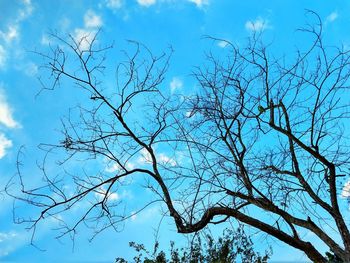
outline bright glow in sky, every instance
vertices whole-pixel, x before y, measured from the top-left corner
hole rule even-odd
[[[232,0],[79,0],[72,1],[64,0],[56,1],[34,0],[0,0],[1,15],[0,20],[0,185],[5,185],[8,179],[16,173],[16,155],[21,145],[25,145],[27,152],[25,159],[25,173],[35,179],[35,160],[40,158],[36,146],[42,142],[57,142],[60,135],[60,119],[75,102],[79,95],[75,93],[67,93],[65,89],[45,92],[36,97],[40,87],[39,77],[42,60],[36,55],[28,51],[38,50],[45,52],[52,42],[49,32],[57,32],[61,35],[71,34],[76,39],[89,35],[80,45],[84,48],[98,29],[102,29],[100,42],[108,44],[114,42],[116,60],[112,67],[121,57],[119,51],[127,47],[127,39],[140,41],[156,53],[165,50],[170,44],[175,51],[166,80],[167,88],[171,94],[195,89],[195,81],[189,76],[193,67],[201,64],[204,58],[204,51],[213,48],[213,42],[202,37],[207,35],[230,41],[239,45],[251,34],[257,31],[263,31],[280,45],[276,52],[286,53],[297,45],[302,48],[306,41],[299,39],[295,29],[304,25],[305,19],[305,9],[311,9],[318,13],[323,20],[326,39],[332,44],[350,45],[349,19],[350,9],[350,1],[330,0],[321,1],[263,0],[242,1]],[[129,256],[128,241],[145,242],[150,248],[154,239],[153,235],[160,219],[157,206],[150,206],[137,216],[132,213],[122,232],[106,231],[90,243],[86,240],[91,236],[82,229],[77,238],[73,252],[71,240],[67,239],[60,243],[54,239],[55,233],[50,229],[55,226],[54,222],[46,222],[45,226],[38,230],[36,237],[36,243],[43,251],[29,245],[31,235],[24,229],[24,225],[15,225],[12,221],[12,204],[8,197],[0,195],[0,261],[37,262],[52,262],[53,257],[58,262],[75,261],[113,261],[116,256]],[[273,260],[286,259],[293,261],[307,260],[300,253],[271,239],[274,253]],[[132,188],[119,193],[113,193],[108,197],[112,200],[126,199],[133,203],[149,198],[150,193],[136,191]],[[159,238],[168,244],[169,240],[185,240],[177,234],[171,220],[164,220],[159,233]],[[161,151],[158,158],[165,163],[176,165],[175,161]],[[220,40],[215,48],[226,48],[226,42]],[[114,172],[119,168],[115,165],[106,168],[106,172]],[[106,82],[112,84],[113,76],[107,77]],[[263,245],[265,239],[261,238],[256,239]],[[344,190],[343,196],[350,195]],[[100,189],[101,193],[107,190]]]

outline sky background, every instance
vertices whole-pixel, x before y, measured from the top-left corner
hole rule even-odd
[[[318,13],[323,22],[325,37],[328,44],[350,46],[350,1],[322,0],[293,1],[289,0],[255,0],[247,1],[225,0],[120,0],[71,1],[0,0],[0,185],[4,185],[16,171],[16,157],[20,146],[25,145],[24,167],[26,177],[37,179],[38,175],[35,164],[42,154],[37,150],[37,145],[42,142],[55,143],[60,139],[60,118],[67,113],[68,108],[74,106],[80,94],[65,87],[52,92],[44,92],[36,96],[41,87],[37,77],[43,76],[40,66],[43,61],[31,51],[47,51],[52,40],[49,36],[49,32],[56,32],[63,37],[69,34],[76,38],[102,28],[99,41],[106,44],[114,43],[114,49],[107,66],[112,69],[122,57],[120,51],[128,48],[127,39],[140,41],[157,54],[171,46],[175,51],[163,87],[171,92],[179,91],[188,92],[196,88],[196,84],[190,72],[204,61],[204,51],[225,49],[225,42],[212,42],[203,36],[210,36],[228,40],[239,45],[254,32],[263,32],[273,41],[276,54],[290,53],[297,46],[302,49],[307,47],[307,41],[295,30],[306,24],[305,10],[309,9]],[[128,241],[145,242],[150,248],[160,219],[158,206],[152,206],[127,221],[123,230],[119,234],[108,230],[89,243],[90,232],[81,228],[73,250],[71,240],[65,239],[60,242],[55,239],[54,222],[45,222],[38,231],[34,241],[42,251],[30,245],[31,233],[25,230],[25,226],[12,224],[12,201],[4,195],[0,195],[0,261],[35,262],[74,262],[101,261],[112,262],[116,256],[130,257],[132,250],[128,248]],[[274,253],[272,259],[296,261],[306,260],[300,253],[273,240],[256,235],[254,239],[261,250],[272,244]],[[187,239],[177,234],[171,220],[164,219],[160,227],[158,237],[165,244],[171,240],[182,242]],[[131,188],[117,194],[116,198],[122,198],[134,205],[146,198],[149,193]],[[113,76],[106,76],[106,81],[113,84]],[[218,227],[214,232],[220,232],[223,227]]]

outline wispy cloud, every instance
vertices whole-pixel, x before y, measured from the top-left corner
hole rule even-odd
[[[17,243],[18,242],[18,238],[19,236],[17,232],[11,231],[9,232],[0,232],[0,258],[8,255],[15,250],[15,247],[13,243]]]
[[[137,218],[137,213],[134,211],[131,212],[131,217],[130,217],[132,221],[135,221]]]
[[[67,17],[62,17],[58,22],[58,24],[60,28],[61,31],[65,31],[69,30],[70,27],[72,23],[71,19],[70,19]]]
[[[85,13],[84,18],[84,24],[86,28],[97,28],[102,26],[102,21],[101,17],[96,14],[96,13],[91,10],[89,10]]]
[[[228,42],[223,40],[219,41],[217,44],[220,48],[224,48],[228,46]]]
[[[119,172],[120,170],[120,166],[116,163],[113,164],[108,166],[105,168],[105,170],[106,172],[111,173]]]
[[[121,0],[106,0],[105,3],[106,1],[106,6],[111,9],[113,10],[120,9],[123,5],[123,1]]]
[[[7,149],[12,147],[12,141],[7,138],[6,138],[5,134],[1,133],[0,134],[0,159],[4,157],[6,154]]]
[[[183,85],[183,83],[181,79],[177,77],[173,77],[170,83],[170,87],[171,93],[173,93],[178,90],[182,89]]]
[[[11,128],[11,129],[20,127],[20,124],[15,120],[13,116],[12,109],[9,104],[5,95],[5,91],[0,88],[0,126],[4,126],[7,128]],[[4,157],[6,154],[8,149],[12,147],[13,144],[11,140],[7,138],[5,134],[4,133],[0,133],[0,159]]]
[[[4,91],[0,89],[0,123],[8,128],[17,128],[20,126],[18,122],[16,122],[13,116],[11,107],[10,106],[7,101]]]
[[[105,187],[101,187],[95,191],[95,196],[97,200],[101,201],[107,196],[107,201],[112,202],[120,201],[124,200],[129,200],[134,198],[133,194],[129,191],[124,190],[122,191],[111,190],[107,193],[107,191]]]
[[[84,28],[76,28],[74,31],[73,35],[76,42],[79,43],[79,47],[81,50],[85,50],[89,48],[94,38],[98,28],[102,26],[103,22],[102,23],[102,18],[96,14],[93,10],[88,10],[84,15]]]
[[[37,75],[38,71],[38,67],[35,63],[31,62],[30,62],[26,64],[25,67],[24,71],[27,76],[33,76]]]
[[[0,232],[0,242],[4,242],[6,240],[12,239],[16,238],[18,234],[14,232],[10,232],[6,233],[4,232]]]
[[[110,173],[114,173],[122,171],[122,169],[119,165],[118,163],[113,163],[112,165],[108,165],[105,169],[106,172]],[[127,164],[126,162],[125,168],[129,170],[131,170],[135,168],[135,166],[132,162],[128,162]]]
[[[149,7],[159,3],[160,4],[176,4],[179,2],[176,0],[136,0],[137,4],[144,7]],[[123,0],[105,0],[104,2],[106,7],[114,11],[121,9],[122,7],[126,6],[127,1]],[[209,0],[186,0],[184,1],[190,2],[194,4],[199,8],[203,8],[205,6],[209,5]]]
[[[5,67],[7,56],[5,49],[1,44],[0,46],[0,69]]]
[[[346,182],[342,190],[341,196],[344,198],[349,198],[350,196],[350,181]]]
[[[145,223],[145,221],[152,220],[153,220],[158,216],[160,215],[160,208],[157,206],[153,206],[151,207],[150,207],[138,212],[132,211],[130,214],[130,219],[136,223]]]
[[[188,1],[193,3],[198,7],[200,8],[206,5],[209,5],[209,0],[188,0]]]
[[[30,77],[33,77],[37,75],[38,71],[38,66],[34,63],[30,61],[26,62],[24,61],[14,66],[16,70],[22,71],[24,74]]]
[[[96,33],[96,31],[94,30],[90,30],[83,28],[78,28],[74,30],[74,38],[77,43],[79,43],[79,46],[80,50],[87,50],[90,46],[93,40]]]
[[[18,38],[19,38],[20,23],[24,20],[26,19],[32,14],[33,8],[32,4],[30,0],[22,0],[22,6],[18,11],[17,16],[12,19],[9,24],[6,31],[0,31],[0,38],[4,40],[5,42],[9,43]]]
[[[148,164],[152,162],[152,160],[151,156],[148,151],[144,148],[140,151],[140,156],[137,161],[140,164]]]
[[[139,155],[138,157],[131,161],[130,160],[125,164],[124,165],[127,170],[132,170],[138,167],[148,165],[152,163],[152,158],[150,154],[147,150],[147,149],[144,148],[140,150]],[[163,153],[155,153],[155,156],[157,160],[158,164],[166,166],[173,166],[171,167],[177,166],[177,164],[176,160],[168,156],[167,154]],[[108,173],[121,173],[125,171],[120,167],[118,163],[113,163],[107,162],[107,164],[105,159],[104,164],[105,166],[104,171]],[[120,180],[124,180],[127,178],[125,177]]]
[[[338,17],[339,16],[337,11],[333,11],[333,12],[329,14],[326,18],[326,23],[330,23],[335,21]]]
[[[268,20],[264,19],[260,17],[259,17],[253,21],[251,20],[250,20],[245,23],[245,28],[249,31],[257,32],[258,31],[263,31],[271,27]]]
[[[107,201],[116,201],[120,199],[120,197],[118,193],[114,192],[109,192],[108,195],[107,192],[107,190],[102,187],[95,192],[95,194],[96,198],[100,201],[104,199],[106,195],[107,194]]]
[[[8,26],[7,31],[0,31],[0,37],[7,43],[11,43],[13,40],[18,39],[19,35],[18,29],[18,25],[17,24],[13,24],[13,25]]]
[[[20,26],[22,21],[26,19],[32,14],[33,8],[32,4],[30,0],[22,0],[22,6],[17,10],[17,14],[9,20],[5,29],[0,30],[0,69],[4,69],[6,66],[7,60],[10,55],[9,53],[12,47],[13,40],[18,40],[20,37]]]
[[[153,5],[156,4],[157,1],[155,0],[137,0],[137,3],[142,6],[148,7]]]
[[[51,40],[49,36],[45,34],[43,36],[42,34],[41,43],[43,45],[49,45],[51,42]]]
[[[155,156],[159,164],[164,165],[176,166],[177,164],[177,162],[175,160],[164,153],[156,153]],[[152,158],[148,151],[144,148],[140,151],[140,156],[137,161],[137,163],[141,165],[150,164],[152,163]]]
[[[176,161],[163,153],[159,153],[161,154],[158,154],[157,158],[160,164],[166,165],[175,166],[177,165]]]
[[[32,14],[33,10],[33,6],[31,0],[22,0],[22,2],[24,6],[19,10],[18,15],[16,20],[17,22],[21,22],[22,20],[26,19]]]

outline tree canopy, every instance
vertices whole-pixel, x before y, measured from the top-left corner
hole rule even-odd
[[[62,85],[73,85],[80,89],[85,102],[70,110],[69,115],[62,119],[62,139],[55,145],[40,145],[49,154],[62,150],[67,156],[58,166],[71,161],[79,166],[78,157],[87,163],[102,159],[115,168],[113,175],[104,170],[91,172],[71,173],[66,170],[48,172],[44,161],[39,167],[43,176],[43,185],[29,188],[18,164],[18,177],[21,188],[21,195],[7,189],[17,200],[39,207],[38,216],[20,220],[29,224],[34,229],[44,218],[53,217],[61,222],[61,235],[74,233],[83,224],[96,229],[96,233],[111,227],[117,229],[118,224],[131,216],[113,196],[120,189],[128,186],[126,177],[146,177],[145,186],[154,193],[155,200],[163,203],[166,208],[165,214],[172,218],[179,233],[194,233],[211,224],[219,224],[233,219],[255,228],[305,253],[314,262],[327,262],[326,257],[320,247],[308,239],[309,234],[314,235],[339,258],[346,262],[350,262],[350,235],[348,222],[343,215],[344,206],[340,198],[344,181],[348,176],[350,154],[348,137],[350,60],[349,51],[343,47],[326,46],[323,41],[322,21],[311,11],[306,14],[315,21],[299,30],[311,44],[307,50],[288,51],[288,56],[274,55],[273,44],[266,44],[260,34],[253,34],[243,46],[226,41],[228,53],[219,56],[213,51],[207,51],[203,65],[197,67],[192,74],[197,82],[197,89],[187,94],[175,95],[163,89],[163,83],[170,61],[172,50],[156,56],[141,43],[130,41],[133,52],[125,52],[125,59],[116,66],[114,87],[106,86],[103,80],[105,72],[104,62],[111,47],[101,45],[95,37],[85,36],[79,40],[54,36],[58,44],[47,53],[39,53],[46,62],[43,68],[49,72],[49,82],[42,81],[45,89],[55,89]],[[81,216],[72,223],[60,220],[59,215],[68,212],[81,202],[86,202]],[[72,186],[69,192],[63,186],[68,184]],[[213,42],[219,39],[209,38]]]

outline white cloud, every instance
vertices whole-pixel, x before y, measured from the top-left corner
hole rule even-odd
[[[88,50],[95,36],[96,32],[95,30],[90,30],[83,28],[78,28],[74,30],[74,38],[75,40],[79,45],[80,50]]]
[[[110,200],[114,201],[119,199],[119,195],[116,193],[111,193],[110,195],[109,193],[108,200]]]
[[[163,153],[160,153],[156,155],[157,162],[159,162],[159,164],[166,165],[175,166],[177,165],[176,161],[165,154]],[[140,151],[140,155],[142,155],[138,158],[137,163],[141,165],[148,164],[152,163],[152,158],[148,151],[144,148]]]
[[[13,230],[6,232],[0,232],[0,261],[3,262],[1,258],[7,256],[12,253],[13,254],[15,254],[17,249],[28,243],[30,240],[30,236],[27,236],[28,232],[20,232]]]
[[[19,125],[14,119],[12,115],[12,111],[6,100],[6,98],[3,92],[1,90],[0,93],[0,123],[1,123],[7,127],[10,128],[14,128],[19,127]]]
[[[144,147],[140,152],[140,156],[137,161],[140,164],[148,164],[152,162],[152,159],[150,154]]]
[[[176,166],[177,164],[175,160],[162,153],[160,153],[157,157],[157,158],[160,163],[161,164],[165,165]]]
[[[134,211],[132,211],[131,214],[131,220],[134,221],[135,221],[137,217],[137,213]]]
[[[9,105],[3,90],[0,89],[0,124],[1,124],[8,128],[16,128],[20,127],[19,123],[15,121],[12,115],[12,110]],[[5,136],[5,134],[1,133],[0,134],[0,159],[4,157],[8,148],[12,147],[12,141]]]
[[[0,124],[2,124],[9,128],[17,128],[20,126],[14,119],[12,115],[12,110],[9,105],[6,99],[4,92],[1,89],[0,92]]]
[[[135,168],[134,164],[130,162],[129,161],[126,165],[126,168],[129,170],[131,170]]]
[[[63,221],[64,219],[64,217],[62,215],[58,214],[59,215],[54,215],[48,218],[49,222],[50,223],[55,223],[53,224],[58,223],[59,223]]]
[[[80,50],[88,50],[90,47],[94,39],[97,32],[97,28],[101,26],[102,26],[102,21],[101,17],[95,14],[92,10],[89,10],[85,13],[84,18],[84,28],[77,28],[74,30],[73,37],[79,46]]]
[[[189,118],[198,119],[196,118],[200,117],[201,113],[197,110],[195,109],[191,109],[193,110],[188,110],[185,114],[186,117]]]
[[[174,77],[170,83],[170,87],[171,93],[173,93],[177,90],[182,89],[183,85],[183,84],[182,80],[176,77]]]
[[[110,173],[114,173],[119,171],[120,170],[120,166],[116,163],[113,163],[115,164],[106,167],[105,170],[106,172]]]
[[[156,4],[156,0],[137,0],[138,4],[143,6],[148,7],[152,5]]]
[[[3,46],[1,44],[0,47],[0,68],[4,68],[6,63],[6,52]]]
[[[152,158],[149,152],[144,148],[140,150],[139,155],[137,159],[133,161],[129,161],[125,164],[125,168],[128,170],[132,170],[140,166],[148,165],[152,163]],[[176,160],[170,157],[164,153],[156,153],[156,158],[158,163],[162,165],[173,166],[171,167],[177,166],[177,164]],[[104,170],[109,173],[120,173],[125,171],[116,163],[108,163]],[[119,180],[124,180],[128,177],[124,177]]]
[[[160,215],[160,209],[158,206],[154,206],[143,210],[136,214],[135,213],[134,221],[137,222],[143,223],[148,220],[153,220],[158,216]]]
[[[18,26],[17,24],[13,24],[8,27],[7,31],[1,31],[0,29],[0,69],[1,69],[5,68],[7,59],[7,54],[11,46],[10,46],[12,41],[18,38],[19,38]]]
[[[221,41],[219,41],[217,45],[222,48],[225,48],[228,44],[228,42],[223,40]]]
[[[188,1],[193,3],[198,7],[200,8],[204,6],[205,5],[209,5],[209,0],[188,0]]]
[[[23,4],[24,4],[24,8],[19,10],[18,16],[17,18],[17,22],[19,22],[27,18],[32,14],[33,8],[31,1],[32,0],[22,0]]]
[[[335,21],[338,17],[338,13],[339,12],[335,11],[333,12],[327,16],[326,21],[327,22],[331,22]]]
[[[7,28],[0,30],[0,69],[5,68],[7,59],[12,50],[16,51],[17,49],[13,45],[13,41],[20,38],[20,30],[21,22],[26,19],[32,14],[33,8],[32,4],[30,0],[22,0],[22,6],[17,10],[17,14],[9,19],[9,21],[5,24],[8,24]],[[21,63],[18,61],[17,59],[17,63]],[[15,56],[10,56],[13,57]]]
[[[0,31],[0,36],[6,43],[10,43],[11,42],[19,37],[18,26],[16,25],[10,25],[8,28],[7,32]]]
[[[248,31],[263,31],[271,27],[269,24],[269,21],[264,19],[260,17],[254,21],[250,21],[250,20],[246,22],[245,27]]]
[[[24,7],[18,10],[18,14],[15,19],[14,17],[12,20],[6,31],[0,31],[0,36],[6,43],[10,43],[14,40],[19,38],[19,26],[22,21],[26,19],[32,14],[33,8],[32,4],[30,0],[22,0]]]
[[[18,239],[18,234],[15,232],[12,231],[8,232],[0,232],[0,258],[9,255],[14,249],[14,247],[10,244],[17,241]]]
[[[38,71],[38,66],[34,63],[30,61],[26,62],[23,61],[23,62],[14,66],[15,69],[20,71],[24,73],[26,75],[30,77],[35,77],[37,75]]]
[[[192,110],[188,111],[185,113],[185,115],[188,119],[189,118],[190,118],[194,115]]]
[[[38,72],[38,66],[35,64],[31,62],[29,63],[28,63],[25,70],[25,74],[27,74],[29,76],[35,76]]]
[[[58,22],[58,23],[60,27],[61,31],[67,31],[71,25],[71,21],[70,19],[66,17],[62,17]]]
[[[115,163],[111,165],[106,167],[105,170],[105,171],[109,173],[113,173],[122,171],[122,170],[118,163]],[[125,166],[126,169],[131,170],[135,168],[135,166],[132,162],[128,162]]]
[[[12,141],[6,138],[4,134],[0,133],[0,159],[4,157],[6,154],[6,152],[8,148],[12,147]],[[1,240],[1,235],[0,238]]]
[[[106,6],[111,9],[119,9],[121,8],[123,4],[122,0],[106,0]]]
[[[43,45],[50,45],[51,41],[49,36],[45,34],[43,36],[42,34],[41,43]]]
[[[95,195],[98,199],[100,201],[104,199],[107,192],[107,190],[102,187],[100,187],[97,191],[96,193],[95,191]],[[109,192],[107,198],[108,201],[116,201],[120,199],[120,197],[118,193],[114,192]]]
[[[84,24],[86,28],[97,28],[102,26],[102,20],[100,16],[99,16],[91,10],[89,10],[85,13],[84,18]]]
[[[341,196],[344,198],[349,198],[350,196],[350,181],[349,181],[346,183],[345,184],[342,190]]]

